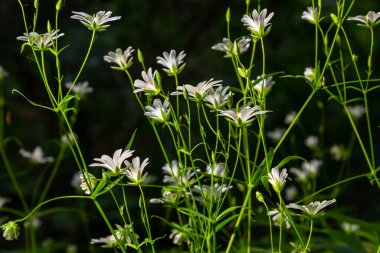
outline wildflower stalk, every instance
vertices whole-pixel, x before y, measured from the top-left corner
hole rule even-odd
[[[56,66],[57,73],[58,89],[58,101],[61,101],[62,99],[62,81],[61,70],[61,66],[59,58],[58,44],[58,40],[55,40],[54,43],[55,54]],[[61,9],[56,9],[55,22],[55,31],[58,31],[58,24],[59,10]]]
[[[149,242],[151,246],[152,250],[153,253],[155,253],[155,248],[154,248],[152,236],[150,226],[149,219],[147,211],[145,199],[144,194],[142,188],[140,184],[138,184],[138,187],[140,191],[142,200],[141,200],[143,205],[142,216],[142,221],[144,225],[149,238]]]
[[[308,250],[308,249],[311,239],[313,228],[313,219],[310,219],[310,226],[309,230],[310,230],[308,238],[308,240],[305,247],[304,252],[307,252]]]

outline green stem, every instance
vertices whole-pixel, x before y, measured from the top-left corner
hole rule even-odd
[[[313,228],[313,219],[311,219],[310,224],[310,230],[308,239],[307,243],[303,252],[307,252],[311,239]]]
[[[146,225],[146,229],[149,239],[150,239],[150,243],[152,250],[153,253],[155,252],[155,248],[154,248],[152,236],[150,226],[149,219],[146,206],[145,199],[143,191],[141,187],[141,185],[138,185],[141,194],[143,206],[143,213],[142,217],[144,225]]]

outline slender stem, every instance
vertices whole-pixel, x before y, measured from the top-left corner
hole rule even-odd
[[[150,243],[152,250],[153,253],[155,252],[155,248],[154,248],[152,236],[150,226],[149,219],[146,206],[144,194],[142,189],[141,185],[138,185],[141,195],[143,206],[143,214],[142,216],[143,222],[146,226],[147,233],[150,240]]]
[[[310,230],[308,240],[304,250],[304,252],[307,252],[311,239],[313,228],[313,219],[311,219],[310,224]]]

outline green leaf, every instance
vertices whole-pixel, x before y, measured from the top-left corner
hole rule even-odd
[[[281,168],[290,161],[295,160],[302,160],[306,161],[307,160],[299,156],[289,156],[285,158],[276,166],[279,170]]]
[[[234,214],[236,215],[233,215],[224,220],[215,227],[215,232],[217,232],[225,226],[226,224],[239,217],[239,214]]]
[[[232,206],[234,207],[230,207],[225,210],[218,215],[216,219],[216,223],[217,222],[222,219],[228,214],[236,210],[237,209],[241,208],[241,206]]]
[[[34,102],[29,99],[23,94],[17,90],[15,89],[12,90],[12,94],[14,93],[18,93],[20,95],[28,102],[32,105],[38,107],[42,108],[43,109],[54,111],[55,111],[54,109],[46,106],[44,106],[40,104],[38,104]]]
[[[136,128],[130,139],[130,140],[127,145],[125,149],[126,150],[130,150],[131,147],[135,138],[136,132],[137,132],[137,128]]]

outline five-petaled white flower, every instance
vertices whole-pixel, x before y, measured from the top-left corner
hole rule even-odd
[[[109,52],[108,55],[104,56],[103,58],[106,62],[110,63],[114,63],[118,66],[112,66],[110,67],[117,70],[121,70],[123,71],[128,69],[132,64],[133,57],[132,54],[135,50],[131,47],[129,47],[124,51],[123,52],[120,48],[116,49],[116,52]]]
[[[254,37],[258,38],[262,38],[266,36],[270,29],[270,28],[266,29],[268,26],[269,28],[271,24],[269,22],[275,13],[271,12],[267,17],[267,9],[263,9],[259,15],[256,9],[252,11],[252,16],[244,15],[242,19],[241,20],[243,23],[243,25],[247,26],[247,29],[250,30]]]
[[[114,152],[112,159],[110,156],[106,155],[102,155],[101,158],[95,158],[94,160],[101,163],[95,163],[88,165],[91,167],[102,167],[111,171],[112,173],[116,174],[120,174],[122,171],[121,167],[124,161],[130,157],[131,157],[134,151],[135,150],[128,150],[122,151],[122,149],[119,149]]]
[[[256,80],[252,83],[257,83],[254,85],[254,89],[257,91],[259,98],[263,97],[267,95],[271,89],[271,87],[276,83],[273,80],[272,76],[267,77],[269,78],[264,78],[260,76],[258,76]]]
[[[221,177],[223,177],[225,172],[225,164],[221,163],[217,163],[215,164],[207,165],[206,169],[206,173],[210,175]]]
[[[138,157],[136,157],[132,159],[132,163],[128,162],[130,161],[125,161],[125,165],[127,166],[127,170],[123,173],[135,184],[140,184],[144,181],[147,176],[147,174],[146,172],[143,176],[143,171],[146,166],[149,162],[148,163],[148,158],[144,159],[142,163],[140,162],[140,158]]]
[[[198,86],[193,86],[189,84],[186,84],[182,86],[178,86],[176,92],[172,92],[171,95],[183,95],[188,96],[191,100],[198,101],[199,101],[206,97],[213,87],[217,86],[221,86],[221,80],[213,81],[213,79],[209,79],[211,80],[201,82],[196,85]]]
[[[228,86],[226,87],[220,86],[215,90],[211,90],[208,94],[203,100],[206,104],[209,107],[213,109],[218,110],[222,109],[227,103],[232,94],[231,92],[227,92],[229,91],[229,87]]]
[[[301,18],[308,21],[309,22],[313,24],[315,24],[319,22],[319,18],[318,9],[317,7],[314,8],[310,6],[308,8],[307,6],[307,11],[303,11],[302,16]]]
[[[227,38],[223,38],[222,42],[218,43],[215,45],[211,47],[211,49],[223,52],[225,52],[225,57],[231,57],[234,53],[239,54],[241,54],[245,52],[249,49],[251,40],[250,38],[242,37],[235,42],[233,43]],[[236,49],[234,52],[234,46],[236,42]],[[237,53],[236,51],[237,49]]]
[[[290,228],[289,216],[288,218],[283,210],[281,213],[277,208],[268,212],[267,214],[272,217],[272,221],[273,220],[275,225],[278,226],[283,226],[281,225],[285,222],[287,230],[288,229]]]
[[[40,34],[36,32],[24,33],[24,35],[23,36],[19,36],[15,39],[22,41],[26,41],[27,44],[37,50],[42,50],[40,51],[46,50],[52,46],[54,41],[65,34],[59,32],[59,30],[54,30],[54,28],[51,32],[43,33],[45,34]]]
[[[286,179],[288,175],[286,169],[282,169],[280,173],[279,169],[276,167],[275,167],[271,169],[271,173],[268,174],[268,181],[272,186],[274,190],[278,193],[280,193],[284,187],[285,185]]]
[[[289,125],[293,122],[297,115],[297,112],[293,111],[291,111],[291,112],[287,114],[284,120],[284,123],[288,125]]]
[[[80,185],[81,189],[85,192],[85,194],[89,195],[91,194],[91,190],[95,190],[95,188],[97,184],[97,178],[93,175],[91,173],[85,172],[84,173],[79,172]]]
[[[32,151],[34,152],[30,152],[24,149],[20,149],[19,152],[23,157],[29,159],[32,164],[42,164],[51,162],[55,161],[53,157],[44,157],[44,153],[41,147],[39,146],[38,146]]]
[[[139,236],[133,232],[132,226],[130,225],[126,225],[123,227],[119,225],[116,224],[117,229],[115,231],[114,235],[111,235],[97,239],[91,239],[91,244],[98,244],[96,243],[105,244],[101,247],[108,248],[114,248],[118,246],[118,240],[120,241],[122,245],[130,244],[132,241],[131,237],[139,238]]]
[[[308,148],[312,149],[316,149],[318,146],[319,142],[319,138],[317,136],[313,135],[308,135],[304,142],[304,143]]]
[[[286,206],[288,208],[296,209],[300,210],[306,214],[306,216],[312,219],[313,218],[323,215],[323,211],[320,211],[324,208],[331,204],[335,203],[337,201],[334,199],[326,201],[327,200],[325,200],[321,202],[319,201],[311,202],[310,204],[306,205],[301,205],[303,206],[293,203],[292,203]]]
[[[180,74],[181,72],[184,68],[186,64],[182,64],[184,59],[186,55],[184,51],[181,51],[177,57],[176,52],[175,50],[171,50],[170,53],[166,52],[163,53],[163,57],[159,56],[155,59],[157,59],[157,63],[163,66],[165,68],[163,69],[168,75],[172,76]]]
[[[82,98],[86,96],[88,94],[92,92],[93,92],[93,88],[90,86],[88,81],[83,81],[85,82],[79,82],[75,84],[72,86],[72,83],[73,82],[67,82],[65,83],[65,87],[68,89],[72,88],[72,92],[80,98]]]
[[[190,244],[190,240],[187,234],[184,232],[183,231],[189,230],[189,228],[187,224],[183,226],[182,226],[181,230],[175,228],[171,230],[171,234],[169,235],[169,239],[173,240],[173,244],[177,245],[181,245],[184,242],[188,244]]]
[[[356,120],[360,119],[366,112],[365,107],[362,105],[361,105],[357,104],[359,105],[347,106],[348,111],[349,111],[351,116]]]
[[[19,236],[19,232],[20,230],[18,224],[14,221],[10,221],[7,223],[3,224],[0,228],[3,229],[3,237],[7,240],[17,240]]]
[[[269,111],[266,111],[260,110],[260,106],[256,105],[258,106],[251,107],[247,105],[247,106],[240,110],[222,110],[218,111],[220,112],[219,116],[223,116],[230,122],[236,126],[241,127],[246,127],[250,125],[254,121],[254,117],[258,115],[267,113]]]
[[[195,173],[188,169],[181,169],[179,166],[177,161],[173,160],[169,166],[169,164],[165,164],[162,168],[164,174],[163,182],[171,184],[182,187],[186,187],[188,184],[192,184],[193,182],[193,177]]]
[[[225,184],[220,185],[216,182],[212,187],[209,185],[203,185],[200,187],[199,185],[195,185],[194,188],[194,192],[198,193],[202,196],[201,197],[196,199],[198,200],[203,204],[206,202],[215,202],[219,200],[221,198],[222,194],[232,188],[232,186],[227,187]]]
[[[284,128],[276,128],[272,131],[268,131],[267,133],[268,139],[269,137],[272,141],[276,142],[279,141],[286,131]]]
[[[146,96],[147,95],[156,95],[160,93],[161,89],[160,84],[155,80],[156,76],[156,71],[152,72],[152,68],[149,68],[147,72],[143,71],[142,72],[142,77],[144,81],[143,81],[139,79],[135,80],[134,85],[135,89],[134,93],[136,93],[144,91]]]
[[[78,20],[90,30],[97,31],[104,31],[110,25],[104,25],[107,23],[113,21],[118,20],[122,17],[120,16],[111,17],[112,13],[111,11],[100,11],[95,14],[91,15],[88,14],[83,12],[78,12],[74,11],[71,13],[75,14],[71,16],[72,19],[76,19]]]
[[[370,11],[365,15],[366,16],[360,15],[353,17],[348,17],[347,20],[353,21],[357,21],[360,23],[357,25],[362,26],[369,27],[373,27],[379,24],[380,22],[380,12],[376,12]]]
[[[316,72],[314,68],[308,67],[306,69],[305,67],[304,76],[305,78],[310,84],[314,84],[316,81]]]
[[[154,99],[153,103],[153,107],[151,106],[145,106],[146,112],[145,111],[144,115],[152,119],[162,123],[168,121],[170,117],[170,112],[169,103],[166,99],[162,105],[162,103],[160,99]]]

